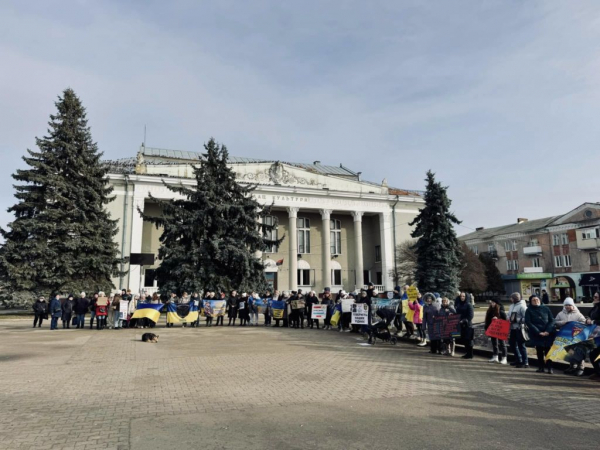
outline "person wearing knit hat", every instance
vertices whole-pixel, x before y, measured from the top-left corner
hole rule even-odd
[[[574,300],[570,297],[568,297],[564,300],[563,305],[564,306],[575,306]]]
[[[555,322],[558,327],[562,327],[569,322],[585,323],[586,319],[581,313],[575,305],[574,301],[571,297],[567,297],[563,303],[563,310],[555,317]],[[583,361],[577,363],[571,362],[569,368],[563,372],[566,374],[574,374],[581,377],[584,373],[583,366]]]

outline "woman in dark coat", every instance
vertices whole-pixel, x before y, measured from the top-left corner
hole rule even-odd
[[[229,321],[228,326],[232,326],[232,320],[234,327],[236,321],[238,309],[238,304],[237,291],[233,290],[230,296],[227,300],[226,305],[227,312]]]
[[[248,322],[249,316],[248,297],[246,293],[242,293],[241,297],[237,301],[238,316],[240,320],[239,326],[246,326]]]
[[[69,297],[63,301],[61,307],[62,313],[61,317],[62,323],[63,328],[70,328],[70,324],[72,317],[74,305],[74,296],[69,294]]]
[[[43,296],[41,297],[34,303],[33,308],[35,316],[34,317],[33,328],[37,327],[35,326],[41,327],[42,323],[44,319],[48,320],[48,304]]]
[[[545,365],[549,374],[553,373],[552,366],[552,361],[549,360],[544,364],[545,357],[553,343],[555,322],[554,318],[550,309],[541,303],[539,297],[533,296],[527,309],[525,315],[525,323],[528,327],[530,340],[525,344],[530,347],[535,345],[538,361],[538,373],[544,373]]]
[[[507,320],[507,316],[503,306],[497,298],[493,298],[490,302],[490,306],[486,312],[484,327],[486,331],[494,320],[500,319],[503,320]],[[491,338],[491,340],[493,351],[493,355],[489,362],[494,363],[507,364],[507,350],[506,341],[495,338]]]
[[[461,357],[464,359],[473,359],[473,343],[474,331],[472,325],[474,314],[473,306],[467,298],[466,293],[461,292],[459,297],[457,297],[455,305],[456,314],[460,315],[461,335],[461,342],[465,347],[466,353]]]
[[[586,320],[586,324],[590,325],[593,324],[600,326],[600,292],[596,292],[593,296],[593,306],[588,319]],[[596,381],[600,381],[600,359],[597,358],[600,356],[600,348],[596,348],[590,352],[590,360],[592,363],[594,370],[594,374],[589,378]]]

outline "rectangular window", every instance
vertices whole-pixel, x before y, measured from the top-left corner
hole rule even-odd
[[[590,261],[590,265],[594,266],[597,265],[598,265],[598,254],[595,252],[589,254]]]
[[[375,262],[381,262],[381,246],[379,245],[377,246],[375,246]]]
[[[571,267],[571,259],[570,255],[564,255],[564,266],[567,267]]]
[[[310,220],[307,218],[298,218],[297,221],[298,248],[298,254],[310,253]]]
[[[511,249],[510,241],[505,241],[504,244],[505,251],[510,251]]]
[[[311,286],[310,279],[310,269],[298,269],[297,274],[298,272],[298,279],[297,281],[299,286]]]
[[[516,240],[513,240],[511,243],[511,247],[512,251],[516,251],[517,249],[517,244]]]
[[[519,264],[518,260],[513,260],[513,264],[514,264],[513,270],[519,270]]]
[[[489,243],[488,246],[488,252],[493,253],[495,251],[495,247],[494,243]]]
[[[376,272],[376,283],[374,284],[381,285],[383,284],[382,277],[382,272]]]
[[[332,285],[335,286],[342,286],[342,271],[339,269],[334,269],[330,272],[332,272]]]
[[[566,233],[562,233],[564,234],[561,234],[561,242],[563,245],[567,245],[569,243],[568,236]]]
[[[538,246],[539,244],[539,243],[538,239],[531,239],[531,240],[528,245],[529,246]]]
[[[594,239],[599,237],[599,230],[598,228],[595,228],[591,229],[587,229],[582,231],[582,239]]]
[[[330,237],[331,255],[341,255],[341,221],[334,219],[330,221]]]
[[[532,261],[532,267],[541,267],[540,262],[540,258],[533,258]]]
[[[274,216],[265,216],[263,219],[263,224],[273,227],[264,231],[264,238],[268,240],[275,241],[278,239],[277,221]],[[278,253],[278,245],[270,245],[265,249],[265,253]]]
[[[368,284],[370,281],[371,283],[370,272],[369,270],[364,270],[363,273],[363,278],[364,284]]]
[[[554,257],[555,267],[563,267],[563,257],[560,255],[558,255]]]
[[[144,278],[144,287],[152,287],[154,286],[154,282],[156,271],[155,269],[145,269]]]
[[[560,245],[560,235],[555,234],[555,235],[552,236],[553,241],[553,245],[556,246]]]
[[[513,270],[512,269],[512,260],[507,260],[506,263],[507,271]]]

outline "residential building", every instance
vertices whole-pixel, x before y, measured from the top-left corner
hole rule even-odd
[[[559,301],[569,296],[579,300],[589,300],[595,292],[600,291],[600,269],[599,265],[600,241],[600,203],[585,203],[566,214],[534,220],[520,218],[515,223],[487,229],[479,228],[474,232],[459,237],[468,247],[477,253],[487,252],[494,258],[503,278],[506,293],[519,292],[524,296],[528,297],[545,289],[554,301]]]

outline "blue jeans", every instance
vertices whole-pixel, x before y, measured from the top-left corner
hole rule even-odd
[[[93,311],[90,311],[90,328],[94,327],[93,326],[94,319],[96,315],[95,312],[95,310],[91,310]]]
[[[83,328],[85,324],[85,314],[78,314],[76,315],[77,319],[77,328]]]
[[[511,329],[510,334],[510,344],[511,350],[515,356],[517,364],[528,365],[528,360],[527,351],[523,337],[521,329]]]
[[[55,317],[53,315],[51,318],[51,330],[57,329],[58,321],[59,317]]]

